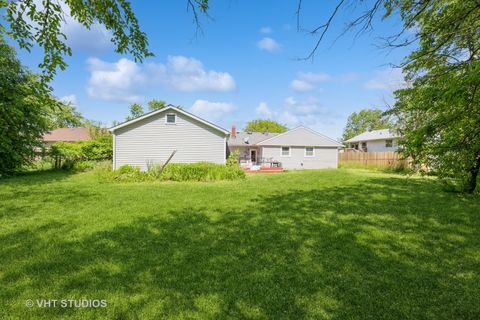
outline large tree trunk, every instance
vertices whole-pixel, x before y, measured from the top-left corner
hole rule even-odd
[[[476,162],[474,166],[471,168],[470,173],[470,178],[467,187],[466,191],[469,193],[473,193],[475,191],[477,184],[477,179],[480,169],[480,154],[477,154]]]

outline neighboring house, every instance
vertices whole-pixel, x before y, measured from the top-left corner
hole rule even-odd
[[[46,146],[50,146],[56,142],[62,141],[63,142],[75,142],[89,140],[91,139],[90,130],[89,128],[85,128],[61,128],[55,129],[45,134],[44,134],[42,138]]]
[[[299,127],[281,134],[250,132],[252,133],[237,133],[234,126],[230,137],[230,132],[218,126],[174,106],[168,106],[115,126],[110,129],[113,135],[113,170],[123,165],[134,165],[145,171],[151,163],[165,163],[175,150],[176,151],[171,161],[175,163],[190,163],[206,161],[225,165],[228,154],[236,150],[240,151],[240,158],[242,166],[281,166],[286,169],[303,169],[336,168],[338,161],[338,149],[343,146],[336,141],[305,127]]]
[[[280,134],[274,133],[246,132],[241,132],[237,133],[235,127],[232,127],[232,133],[228,142],[230,152],[237,151],[240,153],[240,162],[242,166],[272,166],[279,165],[286,169],[306,169],[337,168],[338,162],[338,149],[343,146],[338,142],[306,127],[301,126]]]
[[[113,170],[123,165],[131,165],[139,167],[143,170],[147,169],[150,164],[166,162],[173,152],[176,151],[171,161],[175,163],[191,163],[204,161],[221,164],[226,163],[228,131],[218,126],[176,107],[170,105],[164,108],[156,110],[134,119],[110,128],[113,136]]]
[[[402,137],[393,131],[389,129],[382,129],[380,130],[374,130],[365,132],[345,141],[347,143],[347,147],[349,148],[366,152],[379,152],[396,151],[398,148],[398,142]]]

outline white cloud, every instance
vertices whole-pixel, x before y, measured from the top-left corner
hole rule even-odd
[[[113,48],[113,43],[111,42],[112,34],[105,26],[98,23],[95,23],[88,29],[81,24],[71,18],[72,17],[66,16],[66,22],[61,29],[67,38],[66,43],[74,50],[80,50],[90,52],[102,52]]]
[[[267,27],[263,27],[260,29],[260,33],[265,34],[269,34],[273,32],[273,29],[271,27],[265,26]]]
[[[256,107],[257,114],[266,116],[270,115],[270,119],[274,119],[280,123],[285,124],[287,127],[292,128],[303,125],[323,133],[328,134],[333,137],[337,135],[337,129],[344,124],[344,118],[337,115],[326,107],[315,97],[307,97],[299,100],[293,97],[287,97],[284,102],[283,106],[277,109],[269,108],[266,102],[261,102],[257,108]]]
[[[62,102],[67,104],[71,104],[75,106],[77,105],[77,98],[75,94],[71,94],[71,95],[64,96],[58,99]]]
[[[256,109],[256,113],[260,115],[269,119],[271,119],[274,114],[270,109],[268,106],[269,105],[265,102],[260,102],[260,103]]]
[[[194,114],[211,121],[219,120],[223,116],[227,113],[235,109],[235,107],[233,104],[224,102],[212,102],[205,100],[200,99],[195,101],[190,110]]]
[[[87,86],[87,92],[90,97],[96,98],[109,101],[116,101],[137,102],[143,100],[144,97],[139,93],[142,85],[146,83],[146,78],[141,69],[136,63],[130,60],[123,58],[114,63],[108,63],[96,58],[91,58],[87,60],[91,74]]]
[[[306,99],[299,101],[292,97],[288,97],[285,101],[284,109],[279,116],[281,122],[285,123],[290,127],[295,127],[299,125],[305,125],[311,127],[319,127],[321,123],[325,123],[326,119],[327,119],[328,109],[322,106],[316,98],[310,97]]]
[[[236,88],[236,84],[234,79],[229,73],[210,70],[206,70],[201,62],[196,59],[183,56],[168,56],[166,64],[155,64],[151,63],[147,67],[156,80],[176,90],[189,92],[194,91],[230,91]]]
[[[285,110],[293,114],[301,117],[315,115],[313,116],[318,116],[318,115],[327,113],[327,108],[323,107],[317,99],[312,97],[299,101],[292,97],[288,97],[285,101]]]
[[[305,81],[312,82],[323,82],[327,81],[331,79],[330,75],[329,75],[325,73],[301,72],[298,73],[298,78]]]
[[[62,21],[60,21],[60,30],[66,37],[66,44],[72,48],[72,50],[80,50],[92,53],[102,52],[107,50],[113,48],[113,44],[111,41],[113,35],[111,31],[107,30],[105,26],[95,21],[93,23],[90,27],[90,29],[87,28],[72,17],[70,13],[70,7],[66,4],[64,0],[59,0],[54,2],[59,5],[63,13],[62,16]],[[42,0],[32,0],[36,7],[37,13],[45,10]],[[38,27],[37,23],[32,22],[28,16],[24,16],[26,20],[31,26]]]
[[[257,43],[257,47],[262,50],[264,50],[270,52],[275,52],[279,51],[280,47],[281,47],[279,43],[275,40],[269,37],[265,37],[258,41]]]
[[[314,128],[319,128],[322,124],[329,123],[331,116],[329,110],[325,107],[314,97],[309,97],[302,100],[298,100],[292,96],[285,99],[283,107],[277,110],[273,110],[269,108],[266,102],[261,102],[256,109],[257,114],[271,119],[273,118],[281,123],[285,124],[291,128],[301,125],[305,125]]]
[[[401,88],[405,86],[404,76],[402,70],[398,68],[390,68],[379,71],[375,72],[375,76],[364,85],[366,89],[371,90],[378,90],[393,91]]]
[[[348,72],[350,73],[346,73],[339,76],[339,80],[342,82],[351,82],[356,80],[360,78],[361,75],[359,73],[355,72]]]
[[[328,81],[332,78],[326,73],[299,72],[296,79],[292,80],[291,85],[290,83],[290,88],[295,91],[302,92],[310,91],[315,89],[315,84]]]
[[[290,87],[291,89],[295,91],[302,92],[310,91],[314,89],[316,87],[310,83],[306,81],[297,79],[295,79],[291,82]]]
[[[144,66],[138,64],[131,60],[124,58],[112,63],[103,61],[97,58],[91,58],[87,60],[91,74],[87,86],[87,92],[90,97],[111,101],[115,101],[138,102],[143,100],[144,96],[142,94],[147,87],[157,85],[162,85],[178,91],[230,91],[236,88],[236,84],[234,78],[228,73],[209,70],[205,70],[203,64],[197,59],[181,56],[168,56],[166,64],[158,63],[150,63]]]

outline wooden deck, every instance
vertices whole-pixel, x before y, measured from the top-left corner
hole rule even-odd
[[[250,170],[250,168],[241,168],[247,173],[274,173],[283,172],[284,170],[283,168],[279,167],[263,167],[258,170]]]

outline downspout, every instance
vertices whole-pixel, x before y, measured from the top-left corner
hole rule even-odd
[[[113,150],[112,161],[112,171],[116,170],[116,136],[114,131],[112,131]]]

